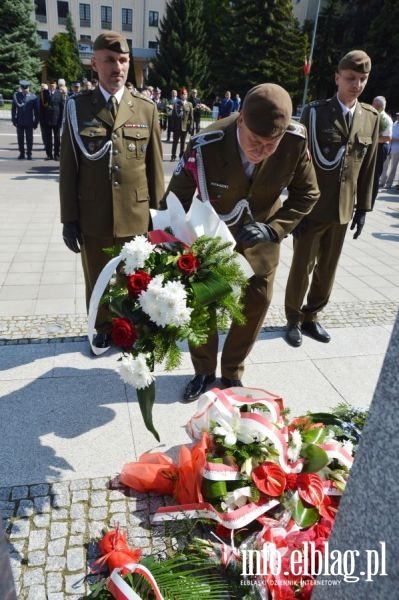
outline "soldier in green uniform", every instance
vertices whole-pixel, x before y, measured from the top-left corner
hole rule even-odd
[[[355,50],[348,53],[340,60],[335,77],[338,93],[331,99],[312,102],[304,108],[301,120],[308,130],[309,145],[314,163],[321,195],[319,201],[294,233],[294,251],[285,293],[285,310],[288,323],[285,338],[291,346],[298,347],[302,342],[302,332],[321,342],[330,342],[330,335],[317,320],[318,313],[327,305],[331,293],[338,263],[348,225],[352,219],[350,230],[355,229],[354,240],[359,236],[364,225],[366,212],[372,209],[372,190],[378,138],[378,123],[377,112],[373,107],[357,100],[366,85],[371,68],[371,60],[364,51]],[[303,304],[311,274],[312,278],[305,305]]]
[[[188,211],[196,188],[202,201],[210,201],[215,210],[230,228],[237,242],[236,249],[245,255],[254,271],[245,292],[244,303],[246,322],[244,326],[231,325],[222,351],[221,364],[222,384],[227,387],[242,386],[241,378],[244,371],[244,362],[256,340],[272,298],[272,288],[280,250],[279,243],[313,207],[319,196],[315,172],[308,152],[306,130],[302,125],[291,122],[292,104],[288,93],[278,85],[269,83],[256,86],[246,94],[242,111],[214,123],[202,133],[192,138],[170,181],[167,192],[174,192]],[[215,330],[210,336],[206,345],[190,349],[195,374],[185,389],[184,399],[187,403],[198,397],[215,379],[218,348],[218,334]],[[281,192],[288,187],[288,196],[283,204],[280,198]]]
[[[147,233],[150,219],[150,208],[156,208],[164,193],[164,179],[158,113],[154,103],[138,94],[129,92],[125,87],[129,64],[129,47],[126,40],[118,33],[110,31],[99,35],[94,42],[92,68],[98,73],[99,85],[96,89],[83,92],[68,101],[61,145],[60,182],[61,220],[63,224],[63,237],[68,248],[74,252],[81,252],[86,288],[86,301],[88,306],[93,288],[100,272],[109,259],[102,249],[110,246],[128,241],[135,235]],[[107,347],[110,343],[108,313],[102,306],[97,315],[94,346]]]

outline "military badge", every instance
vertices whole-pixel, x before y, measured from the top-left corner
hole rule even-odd
[[[134,143],[129,143],[127,147],[127,149],[131,152],[135,151],[136,149],[136,147]]]
[[[141,146],[141,150],[144,154],[147,148],[147,144],[142,144]]]

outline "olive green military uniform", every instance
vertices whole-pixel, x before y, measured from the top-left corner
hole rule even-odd
[[[188,210],[198,182],[197,144],[201,144],[201,140],[207,142],[200,146],[208,196],[217,214],[224,215],[230,213],[241,199],[247,199],[254,219],[269,224],[280,241],[292,230],[303,216],[309,213],[318,198],[319,194],[315,173],[307,148],[306,130],[302,125],[293,123],[288,128],[274,154],[260,162],[250,178],[246,175],[239,150],[236,123],[239,115],[235,114],[210,126],[201,134],[192,138],[183,157],[177,166],[167,190],[174,192]],[[279,259],[280,248],[277,242],[261,242],[247,249],[237,245],[236,249],[244,254],[255,272],[246,289],[244,304],[244,310],[247,320],[244,326],[231,325],[225,342],[221,362],[222,376],[232,379],[240,379],[244,370],[244,362],[255,342],[271,300],[273,282]],[[209,374],[216,372],[218,337],[216,332],[208,338],[207,344],[198,348],[190,348],[192,360],[196,373]],[[249,221],[245,211],[237,224],[231,227],[232,234],[237,236],[241,224]],[[288,187],[288,197],[283,204],[280,198],[281,192]],[[208,143],[214,136],[216,140]]]
[[[309,140],[321,195],[319,200],[307,218],[306,225],[300,235],[294,238],[294,252],[286,289],[285,308],[288,323],[294,325],[302,322],[317,321],[317,314],[328,302],[333,286],[335,275],[347,228],[355,209],[371,211],[373,177],[378,137],[378,126],[377,111],[368,104],[357,102],[350,130],[345,120],[341,107],[336,96],[328,100],[312,102],[305,107],[301,120],[308,130]],[[313,270],[313,275],[305,306],[303,302],[309,285],[309,277]]]
[[[179,158],[181,158],[184,152],[187,134],[191,131],[194,125],[193,106],[190,102],[178,99],[174,104],[171,119],[171,126],[173,133],[172,152],[172,159],[176,158],[178,144],[180,144],[180,149]]]
[[[83,238],[81,250],[86,286],[86,300],[88,305],[93,288],[99,274],[109,258],[101,249],[131,239],[134,235],[147,233],[150,217],[150,208],[157,208],[164,191],[164,179],[158,114],[155,103],[125,89],[114,121],[101,90],[97,89],[79,95],[68,101],[61,145],[60,181],[61,222],[78,222]],[[100,309],[96,325],[97,331],[107,331],[106,312]],[[73,115],[76,106],[76,121]]]

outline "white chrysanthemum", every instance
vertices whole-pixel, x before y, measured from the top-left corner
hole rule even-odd
[[[162,327],[169,325],[179,327],[189,323],[192,309],[186,306],[186,291],[184,285],[178,281],[169,281],[163,284],[163,275],[158,275],[153,278],[144,292],[142,292],[138,300],[144,312],[149,315],[150,319],[158,325]]]
[[[124,244],[120,256],[125,261],[124,272],[128,275],[132,274],[136,270],[144,267],[146,261],[153,251],[156,246],[149,242],[146,236],[142,235],[138,235],[131,241]]]
[[[294,429],[291,435],[288,446],[287,451],[287,455],[289,460],[293,462],[297,461],[299,457],[302,444],[302,439],[299,430]]]
[[[353,443],[349,440],[345,440],[342,445],[343,445],[343,448],[351,455],[353,454],[353,450],[354,448]]]
[[[135,358],[130,354],[126,355],[123,355],[119,368],[119,373],[124,383],[131,385],[139,390],[147,387],[155,380],[147,364],[146,359],[144,354],[140,354]]]
[[[232,511],[245,505],[249,500],[251,496],[251,490],[250,486],[245,486],[232,491],[227,493],[224,497],[224,501],[221,503],[221,507],[228,512]]]

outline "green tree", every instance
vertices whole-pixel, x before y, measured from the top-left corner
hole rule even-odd
[[[299,100],[302,87],[303,75],[303,66],[305,50],[305,39],[293,14],[292,0],[236,0],[230,2],[231,20],[231,27],[228,39],[224,42],[226,54],[225,63],[231,67],[225,67],[223,80],[224,89],[233,89],[243,94],[251,87],[262,82],[271,82],[279,84],[290,92],[295,101]]]
[[[38,84],[42,65],[38,55],[40,47],[35,24],[31,17],[34,7],[31,0],[1,0],[0,5],[0,90],[4,97],[10,97],[17,88],[20,79],[30,80],[34,89]]]
[[[203,12],[204,4],[202,0],[170,0],[166,6],[166,11],[159,28],[158,47],[156,55],[149,73],[149,83],[158,86],[165,91],[185,86],[188,90],[194,87],[201,90],[206,83],[208,72],[208,56],[205,50],[205,38]]]
[[[79,80],[84,73],[84,69],[80,59],[77,41],[76,34],[70,13],[68,13],[66,29],[66,33],[59,33],[54,36],[51,42],[49,57],[47,61],[48,74],[52,78],[63,78],[68,82]]]

